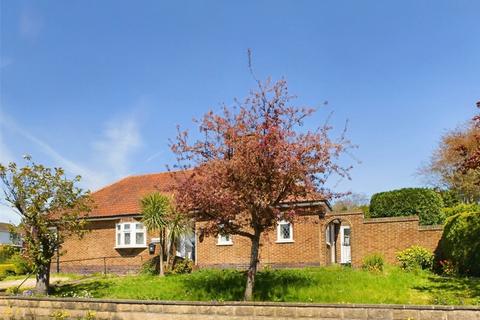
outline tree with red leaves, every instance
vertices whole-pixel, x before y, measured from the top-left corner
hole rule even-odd
[[[187,131],[178,130],[178,134],[171,144],[171,149],[177,155],[179,169],[188,169],[177,187],[176,202],[182,212],[191,212],[194,218],[206,222],[201,232],[206,236],[222,234],[243,236],[251,240],[250,257],[244,299],[251,300],[253,292],[259,257],[260,238],[263,233],[274,228],[279,220],[292,220],[297,212],[297,207],[291,206],[287,209],[281,209],[281,203],[293,203],[307,198],[326,199],[334,195],[325,185],[328,177],[334,174],[349,178],[350,166],[342,166],[338,161],[340,156],[353,145],[345,138],[345,131],[336,139],[331,138],[332,127],[327,123],[312,131],[299,131],[305,119],[312,115],[315,110],[311,108],[301,108],[291,105],[294,97],[289,95],[286,80],[274,82],[268,80],[264,82],[257,81],[258,87],[242,102],[237,102],[234,108],[223,107],[219,114],[210,111],[197,121],[202,138],[190,143]]]
[[[476,142],[476,146],[474,150],[469,150],[467,146],[461,146],[459,150],[460,150],[461,154],[465,156],[465,160],[462,166],[463,171],[476,170],[480,169],[480,134],[476,134],[475,137]],[[473,122],[473,127],[478,130],[480,130],[480,114],[476,114],[472,120]],[[476,107],[480,109],[480,100],[476,103]],[[477,184],[480,185],[480,181],[477,181]]]

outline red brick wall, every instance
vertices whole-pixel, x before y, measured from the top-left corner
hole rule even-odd
[[[88,231],[82,239],[75,237],[68,238],[62,246],[60,258],[60,272],[77,272],[82,273],[103,272],[106,264],[107,272],[123,273],[132,272],[136,272],[140,269],[141,265],[153,256],[148,253],[148,248],[115,249],[115,224],[119,222],[125,222],[134,221],[133,218],[126,217],[118,220],[96,221],[88,223]],[[52,262],[52,271],[56,272],[57,264],[56,257]],[[148,233],[147,238],[147,246],[150,242],[152,237],[159,237]],[[156,250],[158,251],[158,244]]]
[[[276,231],[272,231],[262,237],[260,253],[260,260],[262,265],[287,266],[326,265],[330,262],[330,257],[325,240],[325,230],[329,222],[337,219],[341,221],[341,225],[349,225],[351,229],[351,253],[353,266],[361,266],[363,259],[370,254],[377,253],[382,253],[388,263],[396,263],[396,253],[413,245],[420,245],[432,251],[436,249],[442,233],[441,227],[425,227],[419,226],[417,217],[407,217],[364,219],[362,212],[352,212],[350,213],[329,213],[321,217],[317,216],[302,217],[294,223],[293,231],[294,243],[285,244],[275,243],[276,237]],[[242,237],[233,236],[233,246],[217,246],[217,239],[213,237],[206,237],[203,242],[197,242],[197,263],[200,267],[217,266],[228,266],[245,267],[248,263],[249,259],[250,241]],[[337,245],[336,256],[340,257],[340,246]],[[197,229],[201,228],[201,223],[197,223]]]
[[[319,216],[301,216],[293,223],[293,243],[276,243],[277,238],[276,229],[268,232],[262,236],[260,246],[260,260],[262,265],[293,266],[318,265],[319,257]],[[229,266],[244,267],[248,265],[250,254],[250,240],[244,237],[234,235],[232,237],[233,245],[225,246],[221,245],[217,245],[217,238],[212,236],[204,238],[203,242],[197,241],[197,265],[201,267],[210,266],[222,267],[223,266]],[[197,223],[196,227],[198,232],[203,223]]]
[[[358,212],[350,213],[328,213],[324,215],[310,215],[298,217],[294,222],[293,229],[293,243],[276,243],[276,229],[262,236],[260,252],[261,265],[284,266],[296,267],[310,265],[325,265],[329,263],[329,255],[325,241],[325,229],[328,223],[336,219],[340,220],[343,225],[351,225],[351,253],[353,266],[360,266],[365,256],[375,253],[380,253],[384,255],[388,263],[395,263],[396,253],[412,245],[420,245],[434,251],[442,234],[441,228],[418,226],[418,217],[409,217],[364,219],[363,214]],[[103,272],[105,262],[108,272],[137,272],[144,262],[151,258],[147,249],[115,249],[115,224],[120,220],[114,220],[90,222],[90,231],[83,239],[71,238],[66,241],[61,249],[60,266],[61,271],[88,272]],[[198,267],[244,267],[248,265],[250,251],[250,241],[246,238],[232,235],[233,245],[229,246],[217,246],[217,239],[213,237],[205,237],[202,243],[197,240],[196,258]],[[151,240],[155,235],[147,235],[147,245]],[[56,270],[56,262],[54,258],[52,272]],[[341,255],[337,245],[337,258]],[[201,227],[201,223],[196,223],[197,230]],[[133,218],[123,218],[122,221],[127,221]],[[84,261],[67,261],[80,259]]]

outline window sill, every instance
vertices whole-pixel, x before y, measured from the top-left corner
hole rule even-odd
[[[279,240],[275,241],[275,243],[293,243],[296,241],[292,240]]]
[[[145,245],[136,245],[134,246],[115,246],[114,249],[137,249],[142,248],[144,249],[148,247]]]
[[[215,245],[220,246],[231,246],[234,244],[232,243],[218,243]]]

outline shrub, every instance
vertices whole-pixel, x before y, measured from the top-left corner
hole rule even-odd
[[[422,269],[431,270],[433,266],[434,257],[433,253],[426,249],[422,247],[418,246],[412,246],[397,253],[397,259],[399,262],[400,266],[403,270],[410,271],[417,269]]]
[[[445,225],[444,230],[440,244],[440,249],[437,256],[439,261],[446,260],[450,261],[461,274],[476,276],[480,276],[480,213],[460,213],[448,218]]]
[[[406,188],[402,189],[374,194],[371,199],[369,211],[369,217],[391,217],[417,215],[419,216],[420,224],[427,225],[437,224],[443,221],[442,211],[443,203],[441,196],[436,192],[430,189],[422,188]]]
[[[380,254],[373,254],[364,258],[362,266],[362,269],[373,272],[382,272],[385,264],[383,256]]]
[[[15,269],[13,264],[9,263],[10,264],[0,264],[0,276],[3,276],[15,274]]]
[[[193,261],[189,259],[181,259],[176,262],[171,272],[173,274],[182,274],[191,273],[193,269]]]
[[[443,216],[446,218],[453,216],[460,213],[465,213],[480,212],[480,205],[478,204],[471,204],[461,203],[451,207],[447,207],[442,209]]]
[[[142,274],[149,275],[158,275],[159,271],[158,265],[159,261],[159,257],[157,256],[156,256],[152,258],[143,263],[140,273]]]
[[[10,262],[14,267],[14,273],[18,275],[21,275],[29,273],[32,271],[32,267],[24,257],[18,252],[17,252],[10,258]]]
[[[440,260],[439,263],[441,273],[446,276],[454,276],[458,274],[458,271],[454,263],[449,260]]]
[[[8,263],[9,259],[16,253],[19,252],[19,249],[13,246],[9,245],[0,245],[0,263]]]

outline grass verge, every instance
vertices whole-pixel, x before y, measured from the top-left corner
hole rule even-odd
[[[387,267],[383,273],[376,273],[345,267],[334,266],[302,269],[266,270],[258,273],[254,300],[261,301],[339,303],[405,304],[480,305],[480,279],[472,278],[451,278],[441,277],[425,271],[405,272],[396,267]],[[231,301],[242,300],[245,281],[244,273],[232,270],[201,270],[191,274],[181,275],[172,275],[164,277],[139,275],[135,276],[109,276],[79,283],[55,288],[53,294],[57,296],[66,296],[108,298],[163,300]]]

